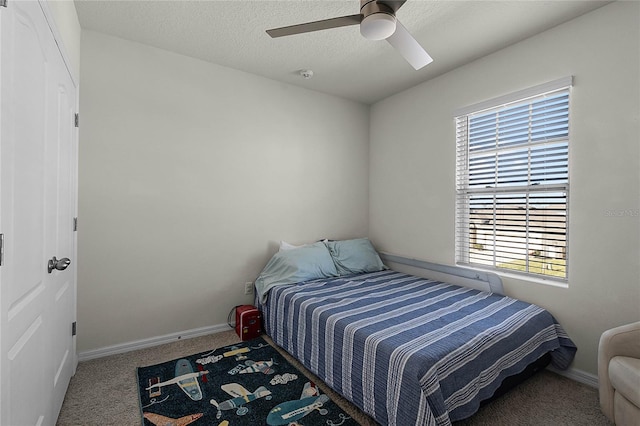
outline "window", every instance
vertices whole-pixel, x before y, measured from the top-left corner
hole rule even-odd
[[[568,202],[569,180],[568,160],[569,140],[569,91],[572,77],[569,77],[459,110],[456,114],[457,163],[456,178],[456,262],[463,265],[476,266],[526,274],[532,276],[562,280],[567,280],[568,232]]]

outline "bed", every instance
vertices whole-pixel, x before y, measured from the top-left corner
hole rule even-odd
[[[477,411],[481,403],[493,396],[505,380],[526,370],[529,365],[550,356],[554,368],[567,369],[575,354],[577,348],[551,314],[540,307],[496,293],[437,281],[387,269],[367,239],[332,242],[322,242],[278,252],[267,265],[256,282],[256,302],[262,312],[265,331],[272,339],[331,387],[382,424],[395,425],[447,425],[470,416]]]

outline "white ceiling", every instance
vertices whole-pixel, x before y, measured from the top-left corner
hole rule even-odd
[[[575,1],[557,0],[511,1],[410,0],[398,11],[397,17],[434,59],[433,63],[416,72],[386,41],[368,41],[360,36],[358,25],[274,39],[265,34],[265,29],[359,13],[359,0],[236,0],[232,1],[158,0],[152,1],[74,0],[82,28],[142,43],[272,79],[370,104],[583,14],[602,6],[609,1]],[[298,75],[300,69],[311,69],[315,76],[307,81]]]

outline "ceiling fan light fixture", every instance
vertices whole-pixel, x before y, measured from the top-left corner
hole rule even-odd
[[[382,12],[374,13],[367,16],[363,19],[360,25],[360,31],[362,36],[369,40],[383,40],[393,35],[396,29],[396,19],[394,15]]]

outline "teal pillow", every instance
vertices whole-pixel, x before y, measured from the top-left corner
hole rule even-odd
[[[378,254],[371,243],[367,238],[338,241],[330,241],[325,243],[332,257],[339,275],[345,275],[369,272],[374,272],[388,269],[382,262]]]
[[[321,278],[339,276],[336,268],[327,248],[322,241],[317,243],[305,245],[294,249],[282,250],[276,253],[267,264],[255,282],[257,294],[262,304],[266,301],[266,295],[269,289],[275,286],[287,284],[293,284]]]

